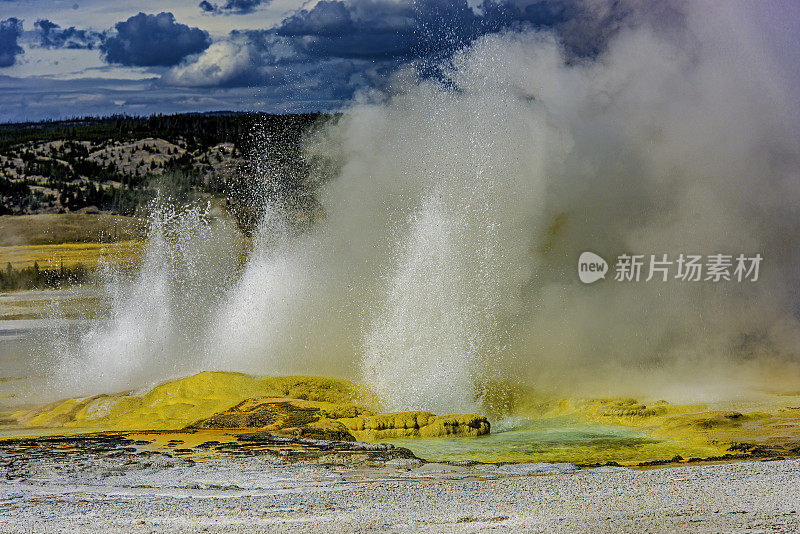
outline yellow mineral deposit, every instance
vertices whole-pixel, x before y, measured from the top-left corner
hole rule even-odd
[[[380,408],[375,397],[368,389],[349,381],[316,377],[277,377],[265,378],[230,372],[203,372],[190,377],[161,384],[142,394],[130,392],[64,400],[34,410],[17,412],[13,415],[19,422],[30,427],[92,428],[119,431],[176,430],[187,428],[226,429],[263,429],[288,435],[332,439],[372,441],[393,437],[480,436],[490,432],[488,419],[476,414],[438,416],[424,411],[383,414],[375,414]]]
[[[347,380],[308,376],[262,377],[230,372],[206,372],[161,384],[143,392],[126,392],[69,399],[13,414],[13,418],[34,433],[61,428],[68,432],[91,430],[137,432],[156,441],[162,432],[218,433],[214,439],[225,441],[243,431],[264,430],[278,436],[351,441],[399,440],[402,445],[411,446],[403,440],[415,439],[423,453],[458,457],[459,444],[440,440],[448,438],[475,438],[490,435],[491,424],[487,417],[475,413],[438,415],[425,411],[385,413],[376,396],[368,388]],[[520,453],[514,445],[515,432],[502,432],[489,441],[469,445],[471,458],[486,461],[566,461],[582,464],[616,462],[629,465],[695,458],[727,459],[743,454],[793,454],[797,446],[792,436],[800,432],[800,408],[789,406],[800,399],[775,396],[759,405],[759,411],[735,411],[704,404],[678,405],[662,401],[643,403],[633,399],[590,399],[545,397],[523,387],[495,383],[484,387],[484,403],[503,410],[489,410],[495,420],[517,417],[533,423],[549,422],[556,433],[565,420],[593,426],[597,429],[632,429],[635,434],[617,439],[614,446],[599,440],[587,440],[536,452]]]

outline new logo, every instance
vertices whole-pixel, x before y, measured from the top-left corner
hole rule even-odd
[[[590,284],[595,282],[600,279],[604,279],[609,267],[607,262],[601,257],[593,252],[585,251],[580,256],[578,262],[578,274],[581,281],[585,284]]]

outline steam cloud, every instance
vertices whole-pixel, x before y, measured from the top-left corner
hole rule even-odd
[[[444,70],[446,81],[420,78],[412,66],[397,73],[385,93],[363,93],[339,120],[308,140],[307,153],[335,161],[339,174],[322,188],[320,199],[326,215],[311,231],[297,235],[283,228],[280,206],[269,211],[243,275],[208,311],[202,330],[204,355],[187,366],[275,374],[323,374],[359,378],[380,393],[387,408],[459,412],[479,406],[479,385],[489,380],[511,380],[536,387],[584,394],[615,393],[685,396],[729,394],[744,383],[759,382],[762,370],[796,371],[800,334],[797,317],[800,189],[797,109],[768,50],[733,8],[686,5],[668,23],[629,19],[594,60],[575,60],[552,33],[527,31],[487,35],[456,55]],[[578,281],[575,262],[582,251],[593,250],[610,261],[621,253],[761,254],[764,258],[758,283],[602,282],[587,287]],[[155,362],[134,369],[132,361],[153,349],[137,344],[124,350],[131,358],[123,375],[132,383],[167,377]]]

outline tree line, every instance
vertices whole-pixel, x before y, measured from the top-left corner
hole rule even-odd
[[[81,264],[77,264],[71,267],[62,266],[57,269],[40,269],[37,261],[31,266],[15,270],[9,261],[4,269],[0,271],[0,290],[6,291],[15,290],[56,289],[95,281],[96,273]]]

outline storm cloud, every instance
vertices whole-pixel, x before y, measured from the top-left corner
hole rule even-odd
[[[251,13],[260,5],[268,4],[271,0],[229,0],[224,4],[220,6],[212,3],[207,0],[203,0],[199,5],[202,11],[209,13],[222,14],[230,13],[239,14],[244,14]]]
[[[46,19],[39,19],[34,24],[39,46],[47,48],[88,49],[93,49],[98,46],[102,38],[100,33],[88,30],[71,27],[62,29],[58,24]]]
[[[18,40],[22,32],[22,21],[13,17],[0,22],[0,67],[8,67],[15,64],[17,56],[23,53],[23,49],[19,45]]]
[[[570,42],[564,44],[577,55],[596,52],[620,24],[611,24],[613,20],[624,21],[631,11],[619,2],[588,2],[584,0],[557,3],[541,2],[526,6],[518,5],[511,0],[485,0],[477,12],[464,0],[455,1],[443,0],[396,1],[386,0],[323,0],[310,8],[296,11],[274,28],[262,30],[234,31],[199,54],[189,57],[166,72],[161,79],[163,84],[190,87],[231,87],[253,85],[273,87],[283,83],[293,83],[301,91],[315,89],[327,100],[338,98],[346,101],[362,88],[385,85],[386,76],[406,62],[415,61],[422,72],[437,75],[446,58],[483,35],[504,30],[528,27],[569,28]],[[220,8],[205,1],[201,6],[205,10],[234,9],[232,1]],[[237,4],[242,9],[254,3],[249,2]]]
[[[364,0],[323,0],[310,9],[304,9],[285,19],[275,32],[279,35],[292,38],[297,46],[309,54],[321,56],[351,56],[379,58],[391,57],[414,58],[451,53],[482,36],[507,29],[546,28],[555,30],[569,51],[577,56],[596,53],[630,16],[638,14],[636,4],[627,1],[581,0],[527,2],[519,0],[484,0],[476,11],[464,0],[420,0],[416,1]]]
[[[152,15],[140,13],[114,25],[116,33],[108,36],[100,46],[106,62],[130,66],[174,66],[187,56],[201,52],[212,43],[208,32],[176,22],[173,14],[168,12]]]

